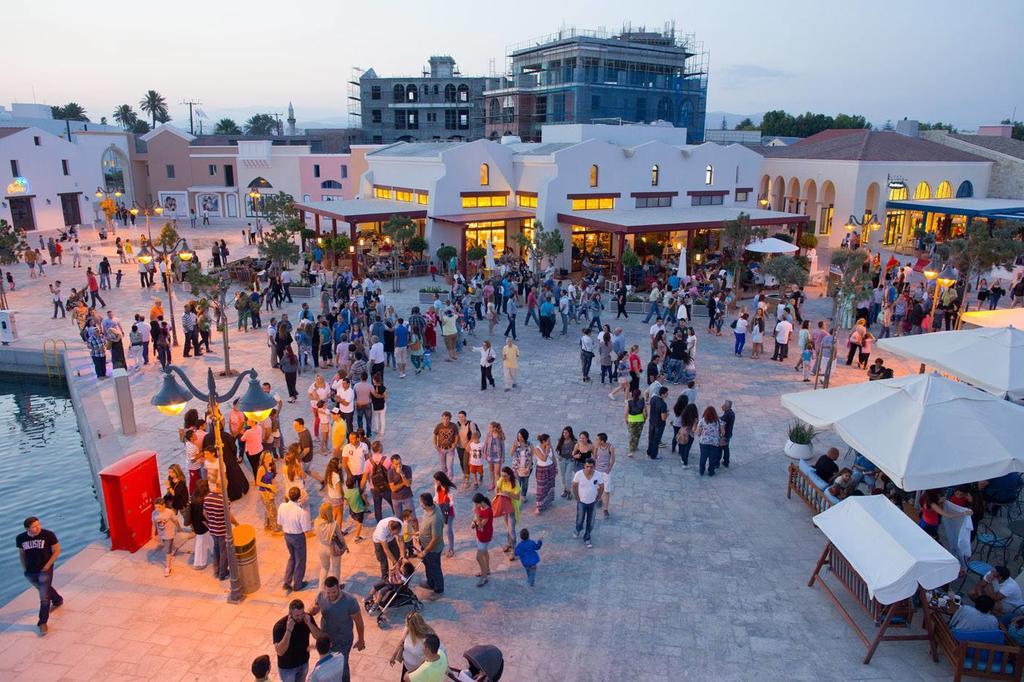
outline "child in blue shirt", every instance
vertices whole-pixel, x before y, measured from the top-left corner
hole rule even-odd
[[[538,541],[531,540],[528,529],[524,528],[520,530],[520,541],[516,546],[514,552],[514,557],[518,557],[522,564],[525,570],[528,584],[532,587],[534,586],[536,572],[540,559],[538,551],[542,546],[543,542],[543,534]]]

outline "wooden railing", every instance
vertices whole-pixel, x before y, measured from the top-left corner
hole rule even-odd
[[[814,515],[829,509],[833,505],[823,491],[801,470],[796,462],[791,462],[788,467],[787,499],[791,498],[791,495],[794,491]]]
[[[1021,648],[1014,646],[1004,634],[1005,644],[997,644],[959,640],[955,638],[943,616],[933,609],[931,617],[937,645],[949,662],[954,672],[954,682],[959,682],[963,676],[1019,682],[1021,678]]]

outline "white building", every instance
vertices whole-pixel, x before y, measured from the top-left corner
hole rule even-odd
[[[703,232],[713,248],[715,228],[745,212],[755,224],[792,225],[795,232],[807,217],[763,210],[756,206],[754,190],[760,174],[761,156],[742,145],[685,144],[686,130],[661,126],[545,125],[540,143],[523,143],[513,136],[497,141],[421,143],[399,143],[367,154],[368,169],[361,178],[361,200],[303,203],[303,209],[316,216],[348,223],[353,236],[378,229],[379,220],[397,207],[408,206],[401,214],[420,219],[432,254],[442,243],[458,247],[464,258],[467,247],[490,243],[497,256],[506,251],[520,253],[515,234],[530,235],[536,223],[561,230],[566,249],[558,266],[577,270],[584,255],[598,252],[616,265],[627,244],[643,257],[656,243],[675,251]]]
[[[128,150],[128,134],[117,130],[80,130],[71,134],[71,141],[36,126],[12,127],[0,126],[0,189],[4,190],[0,204],[0,216],[21,230],[45,230],[92,223],[102,219],[99,201],[94,195],[98,190],[123,193],[116,201],[131,206],[133,189]]]
[[[758,202],[762,207],[805,214],[813,220],[820,248],[839,247],[846,233],[845,224],[870,223],[873,216],[881,226],[877,231],[862,230],[861,238],[871,247],[910,248],[917,228],[922,226],[945,237],[958,235],[965,227],[965,216],[924,210],[917,203],[914,210],[887,204],[898,201],[982,197],[988,196],[992,162],[975,154],[899,133],[862,130],[828,130],[788,146],[762,148],[757,151],[765,156],[762,173],[757,184]]]

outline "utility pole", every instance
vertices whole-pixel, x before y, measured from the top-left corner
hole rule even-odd
[[[180,104],[188,105],[189,109],[190,129],[190,134],[195,134],[194,124],[193,117],[193,106],[201,104],[202,103],[198,101],[188,100],[183,100]]]
[[[278,113],[271,113],[270,115],[275,118],[276,122],[275,128],[277,136],[283,136],[283,130],[281,122],[281,118],[282,114]]]

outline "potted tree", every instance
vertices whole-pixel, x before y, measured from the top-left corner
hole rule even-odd
[[[424,252],[428,250],[428,243],[423,237],[415,236],[409,240],[408,247],[417,257],[412,264],[412,276],[427,275],[428,260],[423,257]]]
[[[788,427],[787,440],[784,451],[790,458],[797,459],[808,460],[813,457],[812,441],[816,435],[814,428],[809,425],[799,421],[795,421]]]

